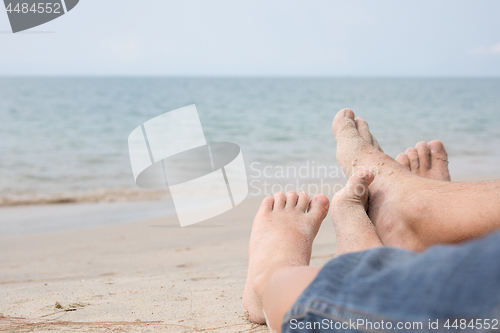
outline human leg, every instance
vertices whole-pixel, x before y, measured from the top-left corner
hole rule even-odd
[[[375,174],[375,178],[369,188],[370,192],[368,211],[371,220],[376,227],[378,235],[384,244],[414,250],[422,250],[434,244],[447,243],[455,243],[481,236],[498,229],[500,225],[500,181],[476,183],[445,182],[419,177],[382,152],[368,128],[368,124],[361,118],[356,118],[351,110],[345,109],[336,114],[333,124],[333,130],[337,143],[337,161],[348,177],[358,169],[372,170]]]

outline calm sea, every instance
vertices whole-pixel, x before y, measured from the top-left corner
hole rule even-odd
[[[393,157],[421,140],[442,139],[449,152],[452,177],[492,177],[500,175],[500,79],[315,79],[285,78],[280,79],[234,78],[0,78],[0,204],[47,202],[54,198],[60,201],[97,201],[111,197],[138,197],[128,155],[127,140],[129,133],[141,123],[165,112],[195,103],[208,141],[233,141],[241,146],[250,177],[257,176],[255,169],[269,166],[335,165],[335,142],[331,132],[331,122],[338,109],[349,107],[369,122],[372,131],[385,151]]]

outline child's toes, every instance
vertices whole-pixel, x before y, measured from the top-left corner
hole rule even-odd
[[[301,192],[297,195],[299,195],[298,201],[296,207],[300,212],[305,213],[309,205],[310,198],[308,194],[304,192]]]
[[[274,204],[273,209],[274,211],[282,209],[285,207],[286,199],[285,195],[281,192],[278,192],[274,194]]]
[[[328,212],[329,206],[329,202],[328,198],[324,195],[322,194],[318,194],[310,201],[308,210],[307,214],[309,215],[315,220],[323,221],[323,220],[326,216]]]
[[[264,198],[261,204],[259,209],[259,213],[263,214],[268,213],[272,211],[274,202],[274,198],[270,196],[269,196],[265,198]]]
[[[348,201],[354,203],[358,203],[363,206],[365,205],[368,199],[368,189],[369,185],[373,182],[375,176],[372,171],[367,170],[363,170],[354,174],[349,180],[341,196],[341,200]]]
[[[373,247],[380,246],[381,242],[377,234],[374,226],[371,222],[365,210],[365,205],[368,199],[369,194],[368,187],[374,179],[374,174],[367,170],[359,171],[352,176],[343,190],[337,193],[333,198],[331,212],[334,225],[336,231],[337,245],[337,254],[342,254],[351,252],[362,251]]]
[[[295,191],[290,191],[287,193],[286,204],[286,209],[295,209],[299,196]]]

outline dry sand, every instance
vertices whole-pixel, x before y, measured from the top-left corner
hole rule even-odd
[[[244,316],[241,300],[247,269],[247,250],[253,217],[262,198],[249,198],[234,209],[208,221],[184,228],[180,228],[175,217],[125,225],[57,233],[4,238],[0,238],[0,331],[37,332],[50,331],[101,332],[115,331],[136,332],[252,332],[267,331],[267,327],[249,323]],[[314,245],[312,265],[320,266],[333,257],[335,250],[335,236],[330,217],[326,217]]]

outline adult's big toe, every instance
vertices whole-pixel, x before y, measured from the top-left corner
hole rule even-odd
[[[370,170],[373,168],[378,168],[387,162],[394,161],[388,156],[384,154],[377,141],[370,131],[367,122],[361,117],[355,118],[354,112],[349,109],[342,109],[337,114],[334,119],[332,127],[333,133],[337,142],[337,161],[348,178],[358,170]]]

